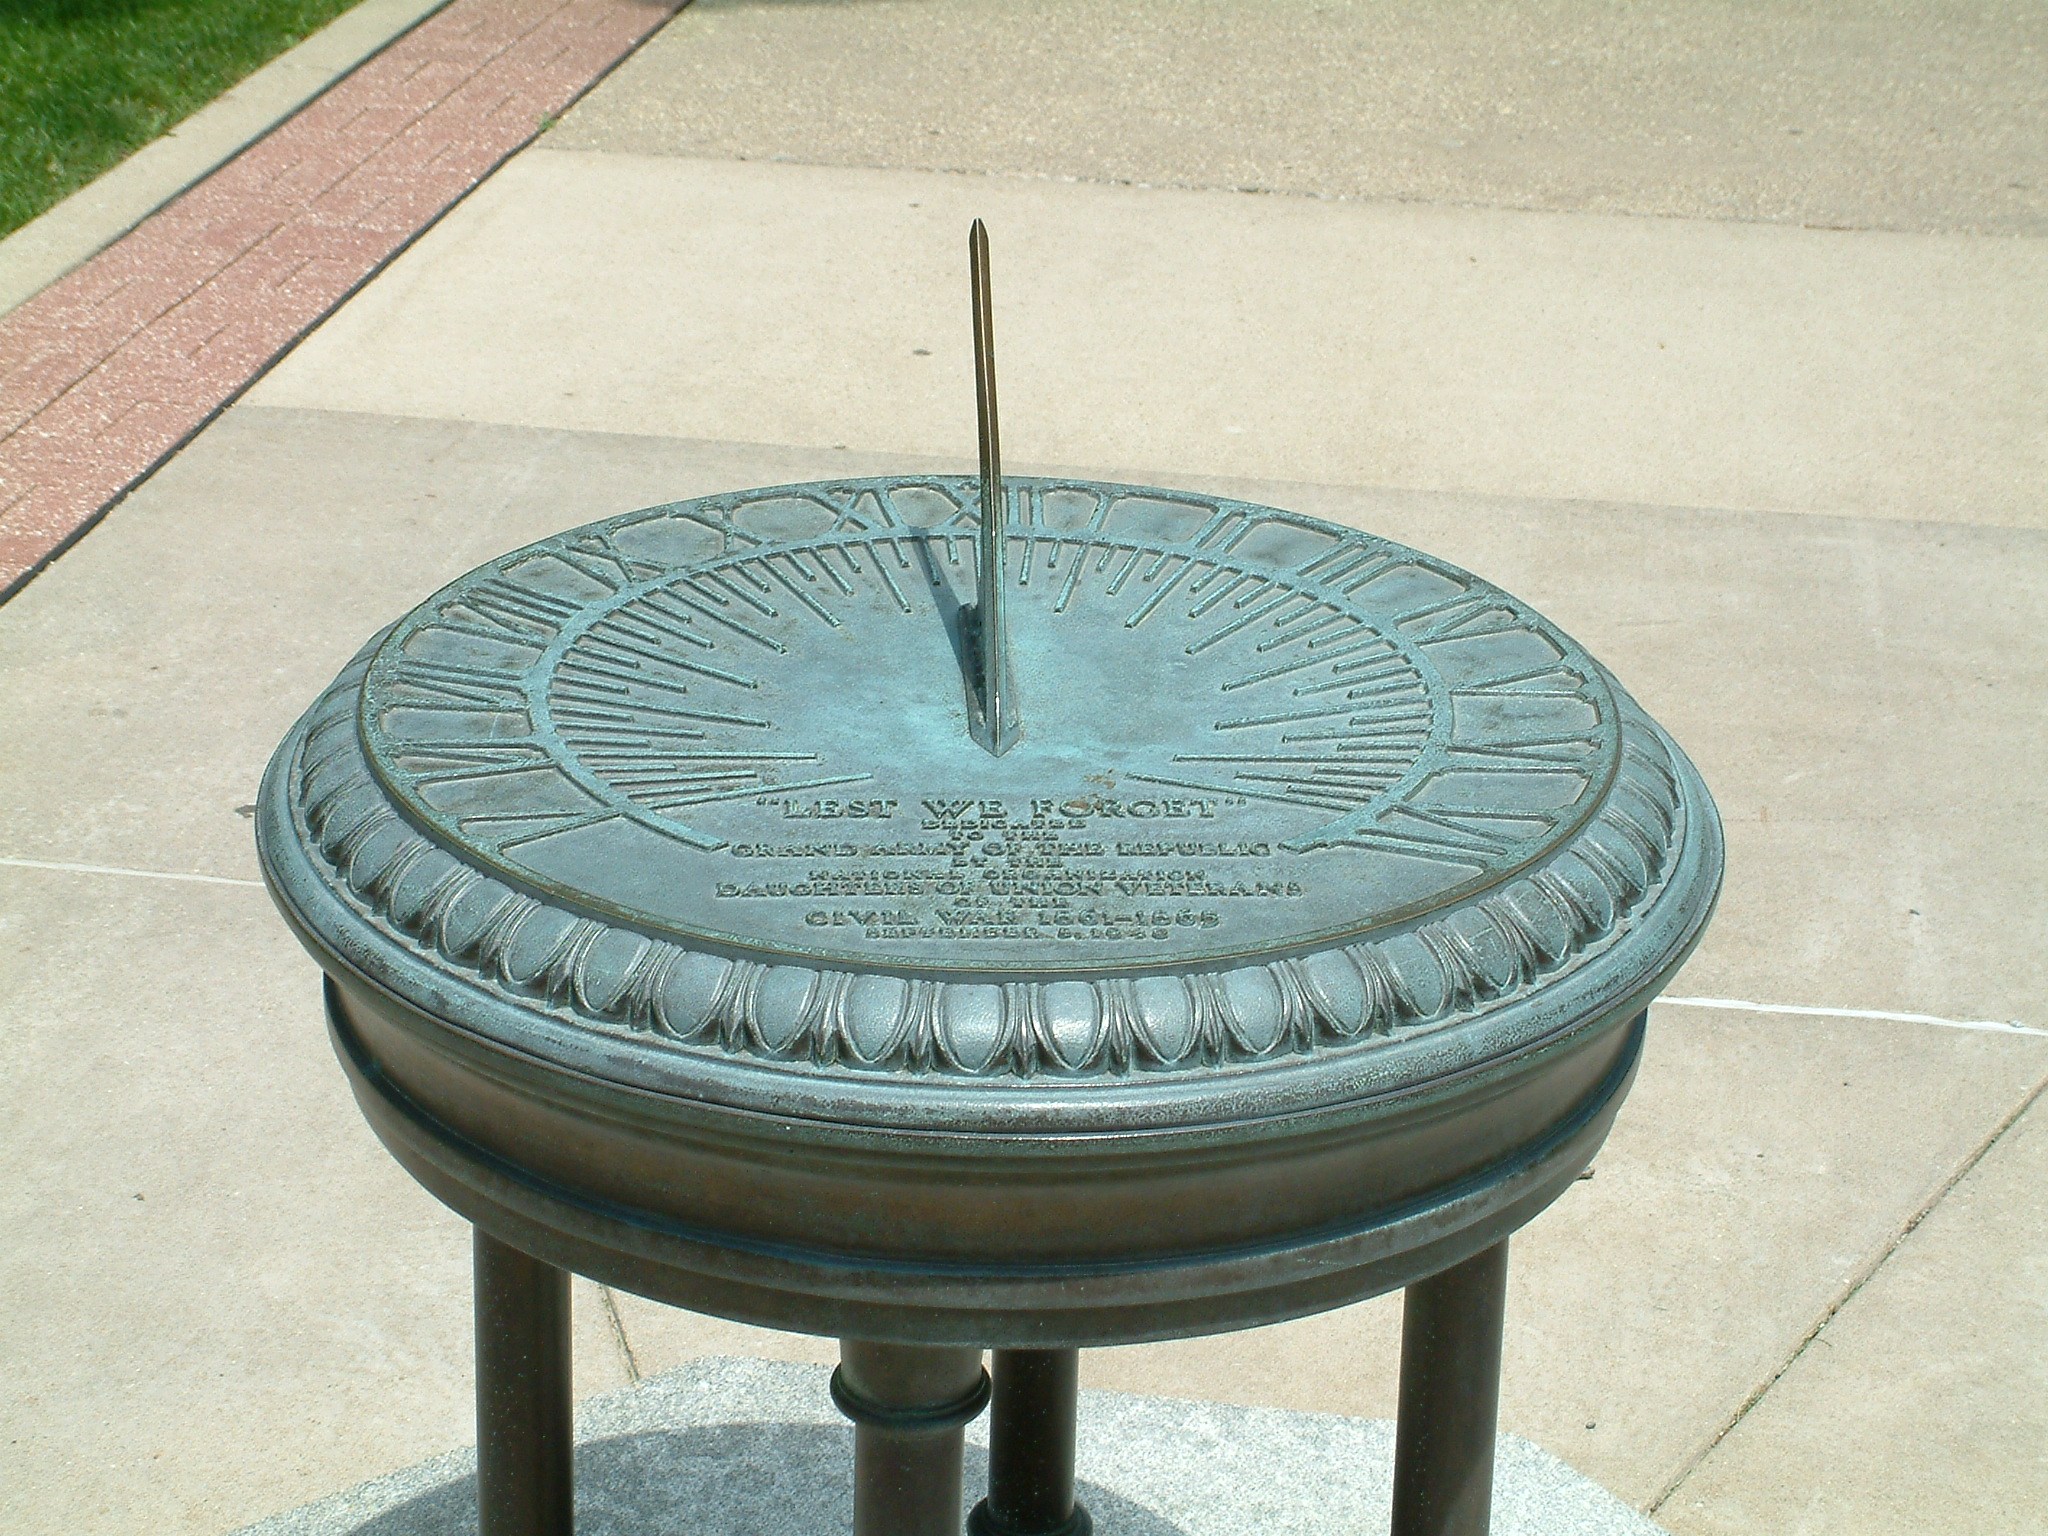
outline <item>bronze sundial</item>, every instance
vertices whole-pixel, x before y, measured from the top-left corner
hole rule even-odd
[[[1367,533],[1192,491],[1001,475],[984,248],[976,238],[975,286],[982,476],[834,480],[712,496],[612,517],[513,552],[448,585],[370,643],[282,745],[262,792],[259,841],[278,902],[326,968],[335,1041],[373,1125],[418,1178],[479,1226],[480,1289],[527,1318],[560,1266],[702,1311],[849,1339],[839,1390],[865,1435],[861,1531],[957,1529],[958,1422],[980,1408],[980,1348],[998,1346],[996,1482],[977,1529],[1017,1536],[1081,1528],[1057,1435],[1018,1428],[1071,1390],[1074,1348],[1262,1324],[1412,1283],[1401,1533],[1483,1531],[1505,1239],[1584,1168],[1628,1086],[1649,1000],[1696,943],[1718,887],[1722,849],[1710,799],[1683,755],[1583,650],[1524,604],[1465,571]],[[485,1425],[486,1503],[527,1454]],[[914,1486],[884,1489],[885,1447],[924,1446]]]

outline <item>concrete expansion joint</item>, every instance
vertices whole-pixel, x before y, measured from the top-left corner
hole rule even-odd
[[[600,1285],[598,1291],[608,1327],[618,1351],[629,1380],[635,1384],[646,1378],[631,1343],[614,1291],[610,1286]]]
[[[1922,1024],[1951,1029],[2048,1037],[2048,1031],[2011,1020],[1957,1019],[1923,1013],[1878,1009],[1833,1007],[1762,1002],[1723,998],[1674,997],[1668,995],[1657,998],[1658,1007],[1677,1007],[1803,1017],[1853,1019]]]
[[[154,870],[83,863],[0,856],[0,868],[16,868],[61,873],[181,882],[255,889],[263,888],[260,880],[203,873]]]
[[[1979,1145],[1953,1168],[1940,1185],[1891,1236],[1878,1253],[1847,1282],[1782,1362],[1747,1397],[1643,1509],[1653,1518],[1797,1363],[1833,1321],[1879,1273],[1914,1232],[2048,1091],[2048,1075],[2042,1076]]]
[[[699,159],[709,162],[790,166],[821,171],[899,172],[993,182],[1017,182],[1123,190],[1220,194],[1372,209],[1429,210],[1598,219],[1686,227],[1718,226],[1850,235],[1952,235],[1970,239],[2021,240],[2040,238],[2022,233],[1962,231],[1923,231],[1881,223],[1828,223],[1725,212],[1710,215],[1632,208],[1563,209],[1540,202],[1384,192],[1362,193],[1273,184],[1180,178],[1145,178],[959,164],[920,164],[911,166],[879,157],[828,159],[785,153],[717,152],[709,148],[689,154],[600,148],[577,144],[545,145],[546,154],[615,159],[637,153],[658,160]]]

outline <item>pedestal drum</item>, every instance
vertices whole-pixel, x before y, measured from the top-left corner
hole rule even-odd
[[[569,1529],[566,1271],[719,1317],[842,1338],[834,1396],[857,1424],[856,1529],[913,1536],[959,1529],[961,1427],[993,1397],[991,1485],[971,1523],[997,1536],[1083,1531],[1072,1474],[1076,1350],[1258,1326],[1408,1286],[1394,1525],[1405,1536],[1486,1529],[1507,1240],[1588,1165],[1636,1070],[1648,1003],[1700,937],[1721,877],[1721,838],[1708,794],[1684,756],[1593,659],[1526,605],[1458,568],[1368,534],[1214,496],[1074,480],[1005,480],[850,479],[722,495],[623,515],[516,551],[454,582],[368,644],[281,745],[259,799],[259,845],[277,902],[326,971],[331,1036],[366,1116],[398,1160],[476,1228],[481,1474],[487,1533]]]

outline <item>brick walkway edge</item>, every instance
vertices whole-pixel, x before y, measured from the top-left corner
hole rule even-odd
[[[269,365],[439,217],[672,16],[688,0],[455,0],[89,261],[0,319],[0,602],[11,596],[254,381]]]

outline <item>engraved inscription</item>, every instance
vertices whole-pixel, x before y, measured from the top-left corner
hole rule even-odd
[[[868,941],[957,940],[1123,943],[1171,938],[1173,929],[1217,929],[1232,902],[1300,900],[1307,891],[1299,879],[1249,877],[1237,871],[1242,861],[1272,859],[1270,841],[1149,838],[1119,835],[1123,821],[1215,818],[1219,802],[1172,798],[1123,800],[1084,795],[1059,799],[1040,797],[1013,805],[1001,798],[925,797],[916,837],[825,842],[766,842],[734,845],[733,858],[759,862],[748,878],[719,881],[717,900],[805,902],[802,921],[810,928],[855,929]]]

